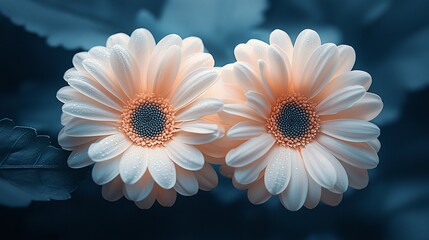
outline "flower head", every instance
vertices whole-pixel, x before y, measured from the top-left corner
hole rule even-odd
[[[358,189],[366,187],[368,180],[367,170],[376,167],[379,160],[377,155],[380,145],[378,138],[380,132],[377,126],[369,122],[379,114],[382,108],[382,101],[377,95],[367,92],[372,80],[368,73],[352,69],[355,61],[355,51],[349,46],[343,45],[337,46],[331,43],[322,44],[318,34],[310,29],[301,32],[293,45],[288,35],[284,31],[276,30],[271,33],[269,44],[253,39],[244,44],[240,44],[234,49],[237,62],[223,67],[222,76],[227,92],[234,92],[225,101],[223,117],[236,124],[227,131],[227,137],[239,144],[227,153],[223,173],[232,176],[234,185],[240,189],[247,189],[250,202],[257,204],[265,202],[273,195],[278,195],[282,204],[289,210],[298,210],[304,205],[308,208],[314,208],[321,200],[330,205],[337,205],[349,186]]]
[[[182,39],[176,35],[168,35],[156,44],[151,33],[144,29],[137,29],[130,36],[123,34],[116,34],[108,38],[106,47],[96,46],[87,52],[77,53],[73,59],[74,68],[69,69],[63,77],[69,85],[58,91],[57,98],[64,103],[61,122],[64,126],[59,135],[59,143],[65,149],[72,151],[68,161],[69,167],[80,168],[95,163],[92,172],[93,181],[103,186],[103,196],[109,200],[117,200],[123,196],[135,202],[140,208],[150,208],[156,199],[162,206],[170,206],[176,201],[176,192],[188,196],[196,194],[198,189],[209,190],[217,185],[217,176],[204,152],[207,144],[223,136],[223,127],[210,121],[213,115],[220,111],[223,105],[221,100],[208,96],[207,91],[217,82],[218,70],[213,67],[214,61],[211,55],[204,52],[204,46],[199,38],[193,37]]]

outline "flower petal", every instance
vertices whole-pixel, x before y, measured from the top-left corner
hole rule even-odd
[[[178,71],[180,66],[181,58],[181,50],[179,46],[172,46],[167,49],[163,51],[159,57],[161,61],[152,61],[149,67],[148,78],[147,82],[153,82],[153,87],[152,91],[158,95],[165,97],[168,97],[170,93],[175,82]]]
[[[71,168],[82,168],[90,165],[93,164],[88,154],[88,151],[90,144],[86,144],[88,145],[85,145],[75,148],[69,156],[67,162],[68,166]]]
[[[264,122],[264,119],[259,116],[254,110],[250,108],[245,105],[239,104],[224,104],[223,111],[224,112],[234,115],[246,118],[260,122]]]
[[[82,101],[73,100],[68,102],[63,105],[62,110],[66,113],[72,116],[84,119],[92,120],[97,121],[120,121],[120,114],[114,110],[104,108],[100,105],[88,102]]]
[[[211,98],[203,98],[195,101],[185,108],[182,109],[176,116],[176,121],[179,122],[186,121],[190,121],[198,119],[208,115],[220,112],[223,106],[223,101],[219,99]]]
[[[354,188],[355,189],[361,189],[365,188],[368,185],[369,181],[369,177],[367,169],[363,169],[355,167],[343,162],[341,162],[344,168],[347,173],[349,183],[350,187]]]
[[[269,160],[268,164],[265,170],[264,179],[265,185],[268,191],[273,195],[277,195],[285,190],[290,180],[291,172],[291,149],[279,146],[272,149],[267,157]]]
[[[334,115],[335,118],[351,118],[364,120],[369,121],[373,119],[378,116],[378,115],[381,111],[383,107],[383,103],[381,99],[378,95],[371,93],[367,92],[364,97],[352,106],[351,107],[340,112]]]
[[[156,196],[156,198],[159,204],[164,207],[171,207],[175,203],[177,196],[175,189],[166,189],[158,188],[157,198]]]
[[[202,41],[200,38],[192,36],[193,37],[188,37],[182,40],[182,56],[187,57],[188,57],[197,53],[202,53],[204,50],[204,46]]]
[[[110,122],[103,122],[87,121],[82,119],[76,118],[72,118],[67,124],[64,128],[64,132],[69,136],[76,137],[88,137],[101,136],[110,135],[114,134],[119,133],[119,130],[116,123]]]
[[[149,195],[152,191],[154,187],[154,181],[151,175],[147,172],[140,178],[139,178],[137,182],[132,184],[128,184],[124,185],[124,192],[127,198],[128,199],[134,201],[140,201],[144,199],[149,196]]]
[[[204,164],[204,157],[202,153],[195,147],[188,145],[176,140],[172,140],[166,144],[166,151],[169,157],[177,164],[183,168],[192,171],[200,170]]]
[[[115,157],[121,154],[131,146],[132,142],[125,136],[121,133],[116,133],[118,134],[111,135],[101,139],[94,143],[89,147],[88,154],[93,161],[98,162],[104,161]]]
[[[102,197],[108,201],[116,201],[123,197],[122,186],[123,184],[120,178],[121,177],[115,177],[113,180],[106,184],[102,186]]]
[[[261,94],[257,92],[251,91],[249,91],[245,94],[247,98],[246,105],[254,110],[261,118],[266,119],[268,118],[271,111],[271,105],[269,101]]]
[[[306,29],[301,32],[297,37],[295,43],[293,53],[292,68],[292,72],[295,79],[302,79],[303,72],[306,65],[308,60],[311,56],[316,48],[321,45],[321,41],[319,36],[314,30]]]
[[[262,124],[252,121],[241,121],[235,125],[230,128],[227,133],[227,136],[234,139],[243,139],[245,140],[254,137],[256,137],[264,133],[266,133],[266,129],[265,128]]]
[[[141,209],[150,209],[153,205],[155,201],[158,191],[158,187],[154,186],[152,190],[148,196],[144,199],[141,201],[139,201],[135,202],[136,206],[137,206]]]
[[[312,179],[311,176],[308,176],[308,189],[307,196],[305,201],[304,206],[309,209],[312,209],[316,207],[320,201],[321,195],[321,186]]]
[[[166,151],[163,147],[156,148],[150,149],[149,154],[149,163],[148,168],[150,173],[155,181],[161,188],[165,189],[169,189],[173,188],[176,182],[176,172],[174,164],[170,159]]]
[[[176,165],[176,169],[177,179],[176,184],[174,188],[178,193],[184,196],[191,196],[195,195],[198,191],[198,182],[196,177],[194,173],[186,170]]]
[[[279,97],[287,89],[289,84],[291,80],[289,76],[290,76],[291,68],[290,64],[289,59],[281,50],[278,50],[272,46],[268,48],[268,63],[270,75],[269,79],[265,78],[272,91],[275,95],[275,97]]]
[[[337,174],[333,166],[327,156],[324,152],[325,151],[322,146],[316,142],[312,142],[307,144],[304,148],[301,149],[301,154],[305,164],[307,171],[312,178],[320,185],[325,188],[330,188],[334,187],[337,178]]]
[[[316,110],[319,115],[328,115],[337,113],[341,111],[349,108],[365,96],[366,90],[361,86],[356,86],[352,86],[346,87],[336,92],[335,92],[328,96],[323,100],[316,106]]]
[[[248,140],[237,147],[229,151],[226,156],[226,164],[233,167],[242,167],[246,165],[251,163],[257,159],[261,157],[267,152],[269,151],[274,144],[276,140],[272,136],[271,134],[266,133],[256,137]]]
[[[265,186],[264,181],[262,178],[261,179],[251,185],[247,193],[248,198],[250,202],[256,205],[258,205],[264,203],[270,199],[272,195],[268,192]]]
[[[109,37],[108,38],[106,42],[106,46],[107,48],[111,48],[115,45],[127,46],[130,39],[130,38],[127,34],[121,33],[118,33],[114,34]]]
[[[204,191],[209,191],[216,187],[218,183],[218,179],[217,175],[215,171],[211,165],[207,163],[205,163],[202,169],[194,173],[198,181],[199,188]]]
[[[354,65],[356,59],[356,55],[354,50],[351,46],[345,45],[339,45],[337,49],[339,54],[338,59],[338,64],[334,76],[335,77],[343,73],[351,71]]]
[[[214,141],[222,137],[224,133],[221,130],[215,133],[204,134],[194,133],[190,132],[180,131],[176,134],[174,138],[175,140],[186,144],[193,145],[200,145],[213,142]]]
[[[99,162],[95,164],[92,170],[92,177],[94,182],[99,185],[103,185],[113,180],[119,173],[119,159],[114,158],[108,161]]]
[[[186,122],[180,125],[179,127],[181,131],[182,131],[199,134],[214,134],[218,132],[219,131],[219,127],[217,124],[211,123],[201,120],[195,120],[197,121]]]
[[[208,53],[205,53],[201,52],[190,55],[191,56],[184,56],[183,49],[182,50],[182,58],[186,57],[186,59],[183,59],[178,73],[177,76],[182,79],[184,78],[193,72],[199,69],[213,67],[214,65],[214,60],[212,55]]]
[[[309,59],[306,65],[301,81],[299,81],[299,86],[301,87],[301,91],[305,92],[310,98],[317,95],[325,86],[334,74],[338,59],[338,53],[337,48],[334,44],[328,43],[322,45],[316,49]]]
[[[343,195],[343,194],[334,193],[326,189],[322,189],[321,200],[321,201],[330,206],[336,206],[341,202]]]
[[[57,95],[56,93],[56,98],[63,103],[70,102],[68,101],[74,100],[80,97],[79,95],[83,95],[80,92],[73,88],[69,86],[65,86],[58,90]]]
[[[379,164],[379,159],[376,151],[367,143],[348,143],[328,136],[324,134],[320,134],[317,140],[322,145],[337,158],[351,165],[359,168],[368,169],[374,168]]]
[[[146,29],[141,28],[134,30],[131,36],[129,41],[128,46],[136,61],[140,70],[140,79],[146,79],[148,68],[153,50],[156,44],[153,35]],[[140,87],[144,88],[147,86],[142,86]]]
[[[139,69],[133,57],[126,48],[120,45],[114,45],[111,49],[111,56],[110,60],[111,62],[111,66],[121,88],[127,96],[131,99],[138,93],[135,88],[140,89],[140,76]]]
[[[272,149],[260,158],[249,164],[245,166],[236,168],[234,170],[234,178],[238,183],[243,185],[247,185],[256,181],[259,177],[262,171],[267,165],[270,161],[272,157],[272,152],[274,151],[275,153],[275,147],[272,148]]]
[[[134,184],[142,177],[146,170],[148,165],[149,154],[149,150],[146,148],[134,145],[132,145],[126,150],[122,156],[121,161],[119,167],[120,171],[120,175],[122,179],[125,184]]]
[[[297,211],[302,207],[305,202],[308,189],[308,180],[305,168],[301,158],[299,155],[298,151],[291,151],[291,177],[288,186],[285,191],[280,194],[279,198],[283,206],[289,210],[293,211]]]
[[[281,30],[277,29],[270,34],[270,38],[269,40],[271,45],[275,45],[281,48],[286,54],[289,60],[289,62],[292,62],[293,52],[293,45],[290,38],[287,33]]]
[[[378,137],[380,134],[380,129],[374,124],[367,121],[362,120],[346,119],[339,119],[335,120],[330,120],[321,122],[320,126],[321,132],[333,137],[346,141],[355,142],[365,142]]]
[[[172,99],[172,105],[176,110],[180,109],[190,103],[196,98],[203,94],[211,86],[215,83],[218,77],[218,71],[215,69],[202,69],[194,72],[188,76],[178,85],[176,90],[173,94]]]

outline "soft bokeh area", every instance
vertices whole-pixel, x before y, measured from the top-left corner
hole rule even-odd
[[[260,206],[254,206],[247,200],[246,192],[235,190],[229,180],[221,176],[219,186],[212,192],[200,192],[194,197],[179,196],[173,208],[165,208],[156,204],[151,210],[140,210],[131,202],[123,199],[114,203],[106,202],[101,195],[101,190],[88,176],[71,195],[71,199],[62,201],[34,201],[27,207],[9,207],[13,201],[0,191],[0,200],[11,200],[8,205],[0,201],[0,240],[9,235],[17,239],[96,239],[127,238],[150,239],[164,238],[175,239],[330,239],[429,239],[429,120],[429,29],[429,3],[425,0],[324,0],[192,0],[128,1],[78,0],[72,1],[50,0],[0,0],[0,71],[0,119],[11,118],[16,125],[36,128],[38,133],[51,136],[52,145],[58,146],[57,137],[60,127],[61,103],[55,98],[57,90],[67,84],[62,78],[65,71],[72,66],[71,61],[74,54],[96,45],[104,45],[106,37],[117,32],[131,33],[135,28],[144,27],[150,30],[158,40],[169,33],[176,33],[184,37],[194,35],[203,39],[207,49],[214,57],[217,67],[234,61],[233,50],[236,45],[252,38],[267,40],[270,32],[277,28],[284,30],[294,39],[300,31],[306,28],[314,29],[321,35],[322,41],[354,46],[357,56],[355,68],[369,72],[374,79],[370,91],[381,96],[386,107],[375,121],[381,128],[380,165],[370,172],[370,182],[367,188],[359,191],[348,189],[339,207],[331,207],[321,204],[313,210],[303,209],[296,212],[286,211],[275,198]],[[0,172],[0,190],[4,175]],[[3,160],[0,150],[0,166]]]

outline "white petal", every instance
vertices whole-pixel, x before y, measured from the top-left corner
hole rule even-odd
[[[215,171],[211,165],[207,163],[205,163],[202,169],[194,173],[197,179],[198,183],[200,189],[204,191],[209,191],[216,187],[218,183],[218,179],[217,175]]]
[[[234,79],[240,87],[242,87],[245,92],[250,91],[254,91],[258,89],[259,89],[260,83],[260,82],[255,72],[248,64],[241,62],[237,62],[233,64],[233,72],[235,77]]]
[[[368,171],[365,169],[358,168],[350,165],[346,163],[342,162],[341,164],[342,164],[344,168],[347,173],[349,183],[350,187],[354,188],[355,189],[362,189],[366,187],[368,185],[369,181]]]
[[[239,183],[243,185],[247,185],[254,182],[254,181],[258,180],[259,176],[260,176],[261,172],[267,165],[268,164],[276,151],[274,146],[270,151],[260,158],[249,164],[245,166],[237,168],[235,168],[234,173],[234,179]]]
[[[108,37],[107,41],[106,42],[106,46],[107,48],[111,48],[115,45],[127,46],[130,39],[131,38],[127,35],[123,33],[117,33]]]
[[[341,140],[335,139],[321,133],[317,140],[322,145],[337,158],[353,166],[360,168],[369,169],[374,168],[379,164],[379,159],[376,151],[367,143],[348,143]]]
[[[281,50],[277,50],[277,48],[273,47],[269,47],[268,52],[268,64],[270,71],[270,77],[271,78],[267,79],[273,93],[278,97],[288,88],[288,85],[291,80],[290,78],[291,70],[289,59]]]
[[[316,106],[316,110],[319,115],[325,115],[334,114],[346,109],[350,108],[352,106],[357,102],[364,97],[366,91],[362,86],[358,86],[350,86],[342,89],[329,95]]]
[[[321,189],[320,185],[315,182],[309,175],[308,177],[308,190],[306,200],[304,204],[305,207],[309,209],[312,209],[316,207],[320,201],[321,195]]]
[[[345,110],[340,112],[335,115],[336,118],[349,118],[360,119],[369,121],[373,119],[378,116],[378,115],[381,111],[383,107],[383,103],[381,99],[378,95],[371,93],[367,92],[363,98],[351,107]]]
[[[166,150],[170,158],[177,164],[183,168],[192,171],[200,170],[204,164],[204,157],[202,153],[196,147],[188,145],[176,140],[173,140],[166,144]]]
[[[342,193],[346,191],[348,187],[348,179],[347,174],[344,168],[338,159],[333,156],[330,152],[325,149],[323,150],[325,151],[321,151],[330,162],[335,169],[337,177],[336,180],[334,187],[330,188],[329,190],[336,193]],[[323,146],[320,147],[324,148]]]
[[[141,201],[135,202],[136,205],[141,209],[150,209],[153,205],[155,201],[158,191],[158,187],[153,187],[152,191],[150,193],[146,198]]]
[[[153,52],[152,57],[157,56],[160,52],[165,50],[172,46],[177,46],[181,47],[182,45],[182,40],[179,35],[173,34],[169,34],[160,40],[155,47]]]
[[[223,101],[219,99],[211,98],[203,98],[195,101],[191,104],[185,108],[180,111],[176,116],[176,121],[178,122],[195,120],[205,116],[219,112],[222,109],[223,105]]]
[[[270,34],[270,43],[271,45],[275,45],[279,47],[287,54],[290,63],[291,61],[292,63],[293,51],[293,46],[290,38],[287,33],[281,30],[277,29]]]
[[[58,142],[61,147],[66,150],[72,151],[76,147],[84,145],[89,144],[97,140],[97,137],[71,137],[64,133],[64,129],[65,128],[61,129],[58,135]]]
[[[273,94],[275,93],[279,94],[278,93],[280,92],[274,90],[279,87],[273,85],[269,80],[270,80],[271,76],[270,76],[268,64],[264,61],[260,59],[259,59],[257,65],[258,63],[258,67],[260,74],[260,78],[262,86],[266,93],[267,97],[269,97],[271,101],[275,101],[279,96]]]
[[[217,124],[211,123],[201,120],[195,120],[197,121],[186,122],[182,124],[179,126],[180,130],[187,132],[199,134],[214,134],[218,132],[219,131],[219,127]]]
[[[142,177],[146,170],[148,165],[149,154],[149,150],[143,147],[132,145],[126,150],[122,156],[119,168],[120,168],[120,175],[122,179],[125,184],[134,184]]]
[[[114,110],[107,109],[99,105],[83,101],[78,101],[74,100],[68,102],[63,105],[62,110],[69,115],[84,119],[92,120],[97,121],[120,121],[120,113]]]
[[[372,148],[375,148],[373,149],[377,152],[379,152],[379,151],[381,148],[381,142],[377,139],[372,139],[368,141],[368,144],[370,144]]]
[[[176,182],[176,172],[174,164],[170,159],[166,151],[163,147],[156,148],[150,149],[149,154],[149,163],[148,168],[150,173],[155,181],[161,188],[165,189],[169,189],[173,188]]]
[[[182,56],[187,57],[194,54],[198,53],[202,53],[204,50],[204,46],[202,41],[200,38],[191,36],[193,37],[188,37],[182,40]]]
[[[246,118],[260,122],[264,122],[264,119],[259,116],[254,110],[250,108],[245,105],[239,104],[224,104],[223,111],[224,112],[234,115]]]
[[[120,88],[119,84],[117,82],[114,78],[114,74],[113,73],[108,67],[104,66],[94,59],[88,59],[83,62],[83,65],[87,72],[103,86],[104,88],[118,99],[124,103],[126,102],[126,97]],[[110,66],[110,57],[109,60],[109,68]]]
[[[234,49],[234,55],[237,61],[252,64],[254,63],[253,51],[251,46],[243,43],[239,43]]]
[[[267,157],[269,158],[269,162],[265,170],[264,179],[265,185],[268,191],[273,195],[277,195],[285,190],[290,180],[291,172],[291,151],[289,148],[281,147],[280,146],[273,149]]]
[[[202,69],[194,72],[187,77],[178,85],[176,90],[173,94],[172,99],[172,105],[176,110],[181,108],[185,106],[204,93],[211,86],[215,83],[219,73],[216,69]]]
[[[127,96],[131,99],[137,94],[140,93],[136,89],[140,89],[140,76],[139,69],[132,55],[128,51],[127,49],[119,45],[114,45],[111,49],[111,56],[110,60],[111,62],[111,66],[121,88]]]
[[[256,205],[258,205],[264,203],[270,199],[272,195],[268,192],[265,186],[264,181],[263,179],[258,180],[258,181],[251,185],[247,193],[248,198],[250,202]]]
[[[334,77],[346,72],[351,71],[354,65],[356,59],[356,55],[354,50],[351,46],[345,45],[339,45],[338,48],[339,57],[338,58],[338,64]]]
[[[122,186],[123,184],[119,176],[113,179],[113,180],[106,184],[102,186],[102,197],[108,201],[116,201],[123,197]]]
[[[265,126],[260,123],[255,122],[251,121],[241,121],[229,129],[227,133],[227,136],[234,139],[247,139],[258,136],[266,132]]]
[[[121,133],[111,135],[101,139],[94,143],[89,147],[88,154],[93,161],[98,162],[104,161],[115,157],[121,154],[131,146],[132,142],[125,136]]]
[[[324,150],[322,146],[316,142],[311,142],[301,149],[301,153],[307,170],[310,176],[320,185],[325,188],[330,188],[334,187],[337,178],[337,174],[335,168],[327,157],[323,152]]]
[[[95,82],[87,78],[73,79],[73,78],[68,80],[69,85],[71,86],[87,97],[92,99],[96,101],[101,104],[119,111],[123,110],[122,109],[122,107],[105,92],[103,92],[104,88],[102,86]]]
[[[58,90],[57,94],[56,95],[57,99],[63,103],[69,102],[69,101],[77,99],[80,97],[81,93],[75,89],[69,86],[65,86]]]
[[[177,74],[180,66],[181,58],[181,50],[179,46],[172,46],[159,54],[162,56],[157,56],[161,61],[152,61],[149,67],[148,78],[148,82],[153,82],[153,87],[152,91],[161,96],[165,97],[169,96],[176,79]]]
[[[99,62],[103,65],[106,66],[110,66],[110,52],[108,48],[103,46],[94,46],[96,47],[92,47],[88,52],[91,56],[93,58],[89,58]],[[85,59],[82,63],[85,70],[88,70],[85,68],[85,64],[83,64],[85,61]]]
[[[213,142],[214,141],[222,137],[224,133],[222,132],[224,131],[219,131],[215,133],[203,134],[188,132],[183,131],[179,131],[175,136],[174,138],[175,140],[186,144],[195,145],[200,145]]]
[[[200,53],[193,54],[182,60],[178,75],[178,78],[184,78],[193,72],[199,69],[213,67],[214,65],[214,60],[211,54],[207,53],[200,52]],[[182,58],[184,57],[183,52],[183,48],[182,51]]]
[[[165,189],[159,188],[158,191],[157,196],[156,198],[159,204],[164,207],[170,207],[175,203],[177,196],[175,189]]]
[[[251,163],[257,159],[261,157],[267,152],[269,151],[274,144],[276,140],[272,136],[271,134],[266,133],[256,137],[248,140],[240,145],[236,148],[230,150],[226,156],[226,164],[233,167],[242,167],[246,165]]]
[[[108,161],[99,162],[95,164],[92,170],[92,177],[95,183],[99,185],[103,185],[113,180],[119,173],[119,159],[114,158]]]
[[[322,45],[316,49],[309,59],[306,65],[301,81],[299,81],[299,85],[302,89],[301,91],[305,91],[310,98],[317,95],[324,87],[328,82],[334,74],[337,63],[338,57],[338,53],[337,48],[334,44],[328,43]]]
[[[245,94],[247,98],[246,105],[253,109],[258,115],[264,119],[268,118],[271,111],[271,105],[269,101],[261,94],[257,92],[251,91],[249,91]]]
[[[302,79],[303,72],[308,60],[316,48],[321,45],[321,41],[319,36],[316,32],[312,30],[306,29],[301,32],[297,37],[294,47],[292,65],[292,69],[293,75],[295,79]]]
[[[131,35],[130,40],[128,46],[136,61],[140,70],[140,79],[146,79],[149,63],[151,56],[153,50],[155,46],[155,42],[154,38],[150,32],[146,29],[141,28],[133,31]]]
[[[67,124],[64,128],[64,132],[68,135],[74,137],[83,137],[104,136],[119,133],[119,130],[116,123],[112,122],[103,122],[87,121],[82,119],[76,118],[72,118]]]
[[[321,122],[320,127],[322,132],[330,136],[343,140],[353,142],[365,142],[378,137],[380,134],[380,129],[374,124],[363,120],[345,119],[338,119],[336,120],[330,120]]]
[[[305,168],[301,158],[299,155],[298,151],[291,151],[291,170],[292,168],[290,181],[285,191],[280,194],[279,198],[283,206],[289,210],[296,211],[300,209],[303,205],[306,199],[307,192],[308,188],[308,180]]]
[[[321,200],[321,201],[330,206],[336,206],[341,202],[343,195],[341,194],[334,193],[326,189],[322,189]]]
[[[152,191],[154,187],[154,181],[151,175],[150,175],[147,171],[136,183],[129,185],[128,184],[124,185],[124,192],[126,196],[129,200],[136,201],[140,201],[146,198]]]
[[[69,156],[67,162],[69,167],[74,168],[82,168],[90,165],[93,163],[90,158],[88,154],[88,151],[90,144],[88,144],[76,148],[73,151]]]
[[[195,195],[198,191],[198,182],[196,177],[194,173],[186,170],[176,165],[176,169],[177,179],[176,184],[174,188],[178,193],[184,196],[191,196]]]
[[[63,112],[61,115],[61,125],[65,126],[68,123],[74,119],[76,118],[72,116]]]
[[[80,52],[76,54],[75,54],[72,59],[73,66],[78,70],[83,72],[85,71],[82,65],[82,62],[86,59],[90,57],[90,56],[88,52]]]

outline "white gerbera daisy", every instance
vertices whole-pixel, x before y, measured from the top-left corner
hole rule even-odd
[[[270,34],[270,45],[258,40],[251,40],[234,48],[237,62],[226,66],[222,71],[222,78],[230,93],[235,92],[238,97],[225,99],[224,112],[230,115],[228,120],[238,122],[228,130],[227,134],[229,138],[241,141],[240,145],[230,150],[226,156],[227,167],[223,169],[227,176],[230,168],[234,185],[241,189],[247,189],[250,202],[257,204],[265,202],[273,195],[278,195],[282,204],[289,210],[298,210],[304,205],[308,208],[314,208],[321,200],[329,205],[337,205],[349,186],[358,189],[366,187],[368,180],[367,169],[375,168],[379,161],[377,153],[380,147],[378,139],[380,132],[377,126],[369,122],[379,114],[382,108],[382,102],[379,96],[367,92],[372,80],[368,73],[356,70],[351,71],[355,61],[355,53],[352,47],[343,45],[337,46],[330,43],[322,45],[318,34],[311,30],[305,30],[299,34],[294,46],[286,33],[277,29]]]
[[[94,182],[103,186],[103,196],[108,200],[117,200],[123,196],[135,202],[140,208],[150,208],[156,199],[162,206],[172,206],[176,199],[176,191],[182,195],[189,196],[196,194],[198,189],[209,190],[217,186],[217,174],[207,162],[201,150],[206,144],[223,136],[223,128],[216,124],[209,122],[210,116],[221,110],[224,102],[215,98],[209,98],[205,94],[218,78],[218,70],[213,67],[214,61],[211,55],[203,52],[205,48],[199,38],[191,37],[182,40],[178,35],[168,35],[156,44],[151,33],[144,29],[137,29],[129,36],[125,34],[116,34],[108,38],[106,47],[97,46],[88,51],[76,54],[73,60],[74,67],[66,72],[64,78],[70,86],[64,87],[58,91],[57,98],[64,103],[63,108],[62,122],[64,126],[59,135],[59,143],[65,149],[72,151],[68,161],[70,167],[81,168],[95,163],[92,172]]]

